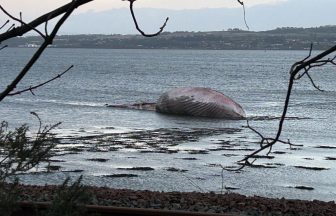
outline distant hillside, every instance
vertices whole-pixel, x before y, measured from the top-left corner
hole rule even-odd
[[[55,40],[53,46],[59,48],[93,48],[116,49],[204,49],[223,50],[227,49],[234,50],[296,50],[308,49],[313,42],[315,49],[325,49],[336,44],[336,26],[323,26],[314,28],[279,28],[272,30],[259,32],[245,31],[237,29],[230,29],[226,31],[198,32],[163,32],[160,36],[152,38],[145,38],[139,35],[70,35],[58,36]],[[11,47],[35,47],[41,44],[41,38],[35,36],[15,38],[6,42]]]
[[[248,24],[252,31],[263,31],[280,27],[303,27],[307,28],[316,26],[335,25],[336,17],[335,9],[336,7],[336,0],[259,0],[257,1],[251,0],[246,2],[246,17]],[[218,0],[201,0],[210,8],[191,9],[176,9],[141,8],[142,3],[139,1],[135,7],[140,26],[147,32],[156,32],[166,17],[170,18],[165,30],[170,32],[183,31],[207,32],[209,31],[226,30],[229,28],[235,28],[246,29],[243,18],[243,12],[241,7],[237,3],[235,8],[211,8],[211,2],[221,2]],[[103,11],[88,11],[84,13],[73,14],[61,29],[62,35],[69,34],[137,34],[130,14],[128,8],[120,8]],[[230,0],[222,0],[222,2],[238,2]],[[257,2],[261,4],[251,6]]]

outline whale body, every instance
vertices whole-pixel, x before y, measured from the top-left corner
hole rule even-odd
[[[224,94],[209,88],[197,87],[186,87],[182,88],[178,88],[168,91],[161,95],[156,104],[155,108],[156,112],[168,114],[183,115],[201,117],[219,118],[228,119],[245,119],[246,117],[245,111],[243,109],[239,104]]]

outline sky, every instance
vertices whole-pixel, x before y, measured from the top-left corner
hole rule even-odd
[[[143,29],[149,32],[157,30],[167,16],[171,17],[165,31],[213,31],[224,30],[230,28],[237,28],[246,29],[243,19],[243,12],[241,7],[236,0],[137,0],[134,6],[139,22]],[[272,29],[279,27],[312,27],[324,25],[336,25],[336,14],[333,9],[336,8],[336,0],[244,0],[246,8],[246,17],[251,31],[260,31]],[[128,9],[129,2],[120,0],[95,0],[76,10],[60,31],[61,34],[92,34],[96,33],[103,34],[136,34]],[[19,12],[22,11],[24,20],[29,21],[57,7],[70,2],[70,0],[0,0],[0,4],[11,13],[18,16]],[[8,18],[0,13],[0,23]]]
[[[226,8],[239,7],[238,1],[234,0],[139,0],[134,3],[137,8],[146,8],[169,9],[177,10],[190,9],[213,8]],[[21,10],[28,17],[30,17],[47,12],[54,8],[70,2],[70,0],[1,0],[0,2],[2,6],[9,10],[10,12],[18,14]],[[119,8],[128,7],[128,2],[120,0],[95,0],[92,2],[88,3],[77,10],[77,13],[82,13],[88,11],[104,11],[112,9]],[[275,4],[287,0],[244,0],[247,7],[263,4]]]

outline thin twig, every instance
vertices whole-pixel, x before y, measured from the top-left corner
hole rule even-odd
[[[32,112],[29,113],[33,115],[38,119],[39,123],[39,128],[37,134],[37,135],[41,133],[42,123],[41,119],[37,113],[32,111]]]
[[[309,73],[305,73],[311,82],[311,83],[316,90],[317,88],[317,90],[322,92],[325,91],[320,88],[320,87],[316,85],[313,79],[310,75]]]
[[[23,25],[22,12],[20,12],[19,15],[20,15],[20,19],[21,25]]]
[[[74,67],[72,64],[70,67],[65,70],[65,71],[50,79],[44,82],[37,85],[33,86],[30,87],[13,93],[9,93],[8,96],[12,96],[22,94],[22,93],[30,91],[33,95],[35,95],[33,91],[33,90],[43,86],[59,78],[61,78],[61,76],[68,72],[68,71]]]
[[[6,32],[8,32],[12,30],[15,26],[15,24],[12,24],[7,30]]]
[[[205,193],[205,190],[203,189],[189,177],[186,175],[182,173],[180,174],[185,177],[191,184],[193,186],[197,188],[198,188],[198,190],[204,193]]]
[[[25,23],[22,19],[22,14],[20,11],[20,17],[19,19],[15,17],[8,12],[0,5],[0,10],[4,12],[2,13],[4,13],[9,17],[14,20],[20,23],[22,25],[20,26],[25,25],[31,27],[31,29],[38,33],[41,37],[45,38],[45,35],[44,35],[37,29],[33,27],[29,26],[29,24]],[[11,30],[6,30],[9,31]]]
[[[6,26],[9,22],[9,20],[7,20],[0,28],[0,30]]]
[[[242,5],[244,16],[244,21],[245,25],[249,31],[249,26],[248,26],[246,18],[246,14],[245,5],[243,1],[239,0],[237,0],[240,5]]]
[[[138,24],[137,20],[135,16],[133,8],[133,3],[137,0],[122,0],[124,1],[128,1],[130,2],[130,6],[129,6],[132,17],[136,28],[141,34],[142,35],[145,37],[153,37],[158,36],[161,32],[162,34],[162,32],[166,26],[167,23],[169,19],[169,17],[167,17],[163,25],[161,26],[159,31],[153,34],[147,34],[143,31],[141,29]]]
[[[21,36],[26,33],[30,31],[40,25],[44,23],[49,16],[50,18],[49,20],[53,19],[58,16],[67,12],[69,7],[73,4],[73,0],[71,2],[56,9],[37,18],[32,21],[26,25],[22,26],[16,28],[11,30],[11,31],[0,34],[0,42],[4,41],[10,38]],[[75,6],[76,8],[89,2],[94,1],[92,0],[79,0],[81,1],[76,1]]]
[[[230,169],[223,167],[221,168],[230,171],[237,171],[241,170],[247,166],[252,166],[254,161],[250,162],[249,160],[253,158],[256,155],[265,150],[269,150],[267,154],[270,154],[274,145],[277,143],[282,143],[290,146],[290,148],[293,146],[303,146],[301,145],[296,145],[291,143],[290,140],[286,141],[279,140],[283,129],[283,125],[286,118],[287,111],[289,106],[290,98],[295,80],[299,79],[305,75],[309,78],[313,86],[318,90],[322,91],[315,83],[313,79],[309,73],[310,69],[328,64],[336,65],[335,61],[336,57],[325,59],[329,54],[336,52],[336,45],[321,53],[311,58],[312,50],[312,44],[308,56],[302,60],[294,63],[290,70],[290,76],[288,85],[287,92],[282,114],[279,123],[277,132],[275,138],[266,138],[259,132],[250,126],[248,121],[246,127],[250,129],[254,132],[261,137],[260,144],[260,148],[256,150],[239,161],[240,167],[234,169]],[[301,75],[299,74],[302,70],[304,71]]]
[[[52,44],[53,40],[56,35],[58,31],[65,21],[80,3],[77,3],[82,1],[78,1],[74,0],[69,6],[69,7],[66,12],[56,24],[54,27],[53,31],[51,32],[50,36],[48,36],[29,61],[17,76],[7,87],[4,91],[0,93],[0,101],[1,101],[11,92],[15,89],[17,85],[27,73],[39,58],[44,51],[48,46],[48,45]]]

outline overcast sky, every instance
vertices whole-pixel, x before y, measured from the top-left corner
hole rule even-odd
[[[216,31],[231,28],[239,28],[246,29],[242,17],[243,12],[241,7],[236,0],[137,0],[135,4],[136,14],[142,27],[147,31],[156,31],[167,15],[171,18],[167,26],[166,31]],[[279,27],[311,27],[336,24],[336,0],[244,0],[246,7],[247,20],[252,31],[256,31],[272,29]],[[96,33],[105,34],[132,34],[136,33],[128,9],[129,3],[121,0],[95,0],[76,10],[75,14],[70,18],[62,28],[60,34],[92,34]],[[70,2],[70,0],[0,0],[1,5],[14,15],[18,16],[20,11],[22,11],[24,20],[27,22],[57,7]],[[4,14],[0,13],[0,24],[8,18]]]
[[[227,8],[238,7],[239,5],[236,0],[139,0],[134,4],[138,8],[147,8],[170,9],[178,10],[187,9],[214,8]],[[70,0],[0,0],[2,6],[6,8],[13,13],[18,13],[21,11],[28,17],[36,16],[43,13],[48,11],[56,7],[70,2]],[[95,0],[78,9],[76,13],[79,13],[91,10],[94,11],[102,11],[111,9],[116,8],[128,7],[128,2],[120,0]],[[247,7],[263,4],[275,4],[287,0],[244,0]]]

